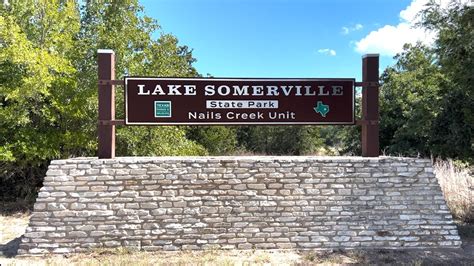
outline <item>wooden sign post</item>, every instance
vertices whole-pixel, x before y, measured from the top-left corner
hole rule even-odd
[[[178,125],[182,124],[205,125],[305,125],[325,125],[334,124],[362,126],[361,146],[363,157],[379,157],[379,91],[378,76],[379,58],[378,54],[369,54],[362,57],[362,82],[357,82],[353,79],[239,79],[127,77],[122,80],[115,80],[115,55],[113,51],[99,49],[98,54],[99,119],[98,124],[98,158],[109,159],[115,157],[115,125]],[[115,102],[114,85],[125,85],[125,108],[126,120],[115,120]],[[354,112],[355,87],[362,87],[362,120],[355,121]]]
[[[99,120],[98,131],[98,157],[106,159],[115,158],[115,125],[111,123],[106,123],[106,121],[113,121],[115,118],[115,95],[114,86],[111,81],[115,79],[115,53],[111,50],[98,49],[98,78],[99,82],[98,87],[98,106],[99,112],[98,116]]]
[[[362,61],[362,77],[364,85],[362,92],[362,128],[361,139],[362,157],[378,157],[380,152],[379,143],[379,86],[378,82],[379,76],[379,54],[368,54],[363,56]]]

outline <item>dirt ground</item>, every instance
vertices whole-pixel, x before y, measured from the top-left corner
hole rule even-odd
[[[23,213],[0,216],[0,265],[65,265],[69,264],[78,265],[167,265],[171,264],[186,265],[190,264],[209,265],[341,265],[440,265],[474,265],[474,224],[458,224],[459,231],[463,241],[462,249],[409,250],[373,250],[345,251],[341,250],[305,252],[291,251],[262,251],[258,250],[244,251],[235,250],[231,251],[213,250],[193,252],[136,252],[125,249],[95,249],[88,253],[63,256],[33,257],[17,257],[16,255],[21,236],[25,231],[30,215]]]

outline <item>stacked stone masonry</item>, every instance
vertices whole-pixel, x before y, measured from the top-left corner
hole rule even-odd
[[[86,251],[91,248],[103,247],[107,248],[126,247],[149,251],[164,250],[194,250],[211,248],[232,249],[313,249],[352,248],[413,248],[460,247],[461,241],[433,172],[431,161],[424,159],[385,157],[376,158],[344,157],[139,157],[104,160],[93,158],[82,158],[52,161],[39,194],[30,223],[20,245],[19,254],[69,253]]]

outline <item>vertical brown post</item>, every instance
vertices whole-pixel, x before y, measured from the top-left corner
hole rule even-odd
[[[380,152],[379,145],[379,90],[378,86],[379,74],[379,54],[367,54],[362,57],[362,81],[370,85],[363,87],[362,96],[362,118],[363,122],[362,127],[362,157],[378,157]]]
[[[99,83],[98,88],[99,125],[98,126],[98,158],[111,159],[115,157],[115,125],[109,124],[104,124],[103,121],[111,121],[115,119],[115,98],[114,85],[110,83]],[[99,81],[104,80],[115,80],[115,55],[113,50],[99,49],[98,52],[98,77]]]

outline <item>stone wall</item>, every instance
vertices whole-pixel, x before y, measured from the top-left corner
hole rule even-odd
[[[347,157],[179,157],[137,158],[108,159],[84,158],[52,161],[39,194],[29,226],[20,246],[19,254],[67,253],[78,252],[97,247],[130,247],[148,251],[210,248],[237,249],[395,248],[459,247],[461,243],[456,227],[446,205],[429,160],[421,159],[385,157],[375,158]]]

